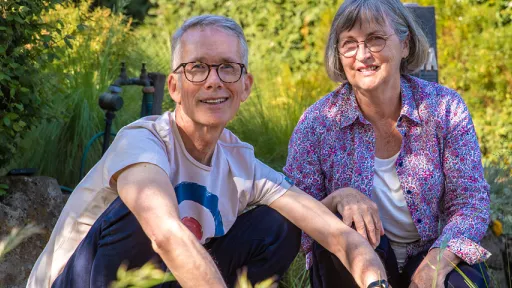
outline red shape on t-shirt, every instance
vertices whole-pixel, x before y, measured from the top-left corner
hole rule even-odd
[[[185,217],[181,219],[182,223],[193,233],[198,240],[201,240],[203,235],[202,227],[201,225],[195,218],[191,217]]]

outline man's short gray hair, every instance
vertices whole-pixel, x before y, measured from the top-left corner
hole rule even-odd
[[[429,47],[426,37],[406,7],[398,0],[346,0],[339,8],[334,18],[329,35],[324,61],[328,75],[334,82],[345,82],[347,78],[342,66],[338,46],[339,37],[342,32],[351,30],[355,25],[358,20],[362,23],[372,23],[380,26],[384,26],[388,23],[394,31],[398,38],[403,41],[409,37],[409,55],[402,62],[400,66],[400,74],[407,74],[413,73],[421,69],[427,60]]]
[[[215,27],[232,34],[238,38],[240,44],[241,54],[241,58],[247,70],[248,64],[248,45],[243,31],[239,24],[238,24],[232,19],[227,17],[215,15],[201,15],[192,17],[186,20],[178,30],[173,34],[171,41],[171,69],[175,69],[180,63],[180,56],[181,52],[180,45],[181,39],[184,33],[190,29],[198,27],[202,28],[211,27]]]

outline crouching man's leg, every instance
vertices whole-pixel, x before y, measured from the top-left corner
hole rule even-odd
[[[129,269],[140,267],[149,261],[153,262],[156,266],[165,271],[166,267],[159,255],[152,248],[151,243],[135,217],[118,197],[98,219],[91,228],[70,259],[59,277],[53,283],[52,288],[109,287],[111,282],[116,280],[117,271],[121,263],[126,263]],[[239,216],[230,230],[225,236],[210,241],[206,247],[218,265],[221,272],[229,287],[233,287],[237,277],[237,271],[245,265],[248,269],[248,278],[253,282],[257,282],[275,275],[282,276],[293,260],[298,252],[300,244],[300,230],[274,210],[266,206],[261,206]],[[162,284],[158,287],[180,287],[176,282]]]
[[[52,288],[109,287],[111,282],[116,280],[117,271],[121,263],[126,263],[129,269],[140,267],[149,261],[151,261],[163,270],[167,269],[159,256],[152,248],[151,242],[142,229],[136,218],[118,196],[96,221],[69,260],[63,271],[53,283]],[[164,287],[175,287],[169,283]]]
[[[208,242],[205,246],[216,263],[228,286],[233,287],[237,278],[237,271],[242,267],[247,267],[248,278],[253,284],[274,276],[281,277],[292,263],[300,248],[301,231],[283,216],[273,209],[267,206],[259,206],[239,216],[226,235]]]

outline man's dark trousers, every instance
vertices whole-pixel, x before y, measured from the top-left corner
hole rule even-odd
[[[128,263],[128,269],[140,267],[150,260],[163,270],[167,270],[166,266],[158,254],[154,252],[150,240],[143,231],[135,217],[121,200],[117,198],[96,221],[86,236],[79,245],[65,267],[64,271],[53,283],[52,288],[92,288],[109,287],[111,282],[116,280],[116,274],[119,267],[122,263]],[[299,250],[301,233],[299,229],[276,211],[268,206],[259,206],[239,216],[226,235],[213,239],[204,245],[212,257],[229,287],[234,286],[238,270],[242,267],[247,267],[248,277],[253,283],[261,281],[274,275],[282,276],[294,259]],[[181,287],[175,282],[169,282],[154,287]]]

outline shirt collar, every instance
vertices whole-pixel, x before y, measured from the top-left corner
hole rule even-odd
[[[356,100],[355,95],[350,84],[347,83],[342,84],[339,88],[332,92],[331,105],[328,114],[335,115],[338,123],[340,123],[342,128],[351,124],[357,119],[364,124],[371,124],[364,117],[361,112]],[[413,92],[410,81],[412,81],[410,77],[404,75],[401,79],[401,88],[402,106],[400,114],[400,119],[404,116],[416,123],[421,124]]]

